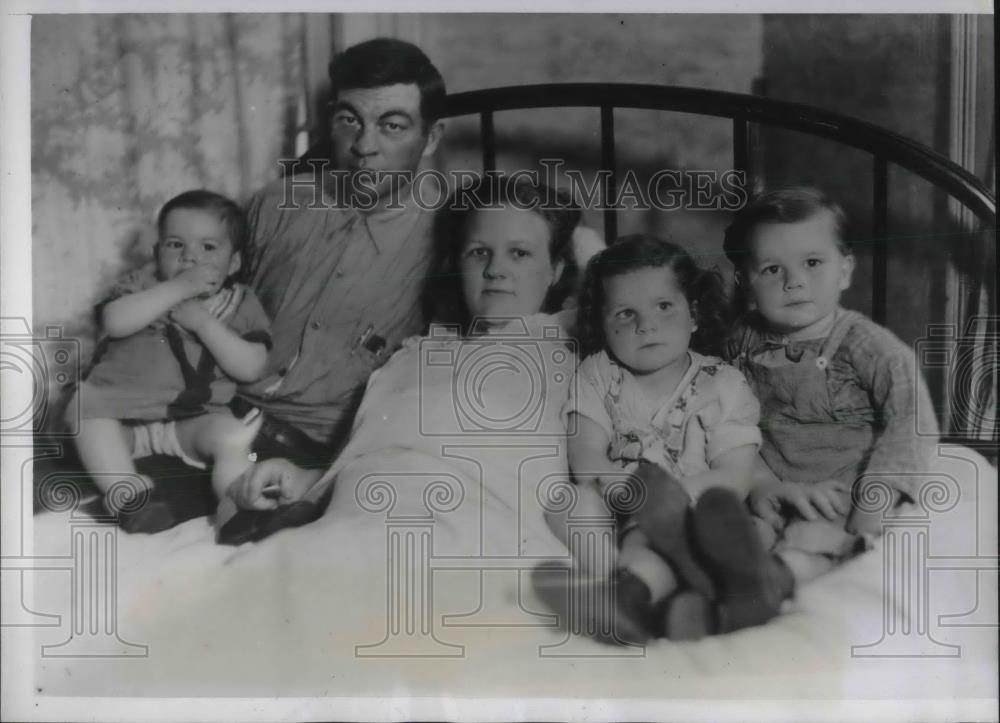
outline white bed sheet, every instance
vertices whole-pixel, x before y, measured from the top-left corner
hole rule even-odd
[[[433,574],[433,633],[441,643],[463,646],[457,658],[358,657],[356,646],[377,643],[387,636],[386,522],[376,513],[331,514],[312,525],[236,549],[215,546],[208,519],[197,519],[155,536],[117,534],[117,635],[124,641],[149,646],[145,658],[39,658],[35,684],[45,695],[118,696],[184,696],[559,697],[681,699],[997,698],[997,471],[974,451],[942,445],[936,465],[939,478],[955,480],[960,492],[954,507],[905,525],[911,536],[926,530],[930,557],[925,607],[907,609],[898,599],[884,619],[885,586],[895,579],[883,563],[884,539],[874,549],[800,590],[790,610],[766,626],[691,643],[655,642],[637,656],[579,637],[571,638],[574,657],[544,657],[539,649],[565,641],[568,633],[521,609],[546,610],[530,589],[528,573],[488,572],[484,588],[475,570],[439,570]],[[74,610],[67,572],[34,572],[33,610],[63,615],[63,626],[36,631],[39,645],[65,642]],[[441,517],[434,525],[434,554],[471,556],[465,524],[477,524],[478,510],[498,507],[467,494],[461,506],[474,512],[466,518]],[[35,518],[35,555],[68,555],[71,543],[69,514],[46,513]],[[886,638],[900,657],[858,657],[851,647],[881,640],[888,626],[912,623],[909,635]],[[532,622],[535,627],[458,627],[441,616],[478,610],[480,622]],[[420,466],[417,454],[399,454],[397,470],[411,472]],[[521,608],[514,604],[521,579]],[[925,657],[927,652],[957,657]]]

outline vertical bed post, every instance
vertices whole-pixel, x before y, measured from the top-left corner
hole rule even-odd
[[[608,173],[607,195],[604,200],[604,221],[605,241],[609,244],[613,242],[618,235],[617,212],[615,200],[617,196],[617,169],[615,151],[614,107],[609,105],[601,105],[601,171]]]
[[[743,172],[744,176],[744,189],[748,197],[753,195],[756,189],[755,176],[756,170],[753,166],[753,142],[750,125],[745,117],[733,117],[733,165],[735,170]]]
[[[480,116],[481,138],[483,158],[483,169],[484,173],[495,170],[496,168],[496,145],[494,124],[494,120],[492,111],[483,111]]]
[[[888,163],[884,156],[876,155],[874,159],[873,174],[873,186],[872,275],[872,319],[880,325],[886,325],[887,309],[888,260]]]

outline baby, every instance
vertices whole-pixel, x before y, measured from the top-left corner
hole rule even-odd
[[[880,533],[880,518],[852,503],[852,486],[856,501],[871,492],[868,473],[894,482],[896,498],[910,493],[917,473],[926,471],[936,439],[916,435],[917,409],[923,419],[935,419],[927,389],[914,368],[914,354],[896,336],[858,312],[842,309],[839,297],[851,284],[855,260],[844,234],[844,213],[824,194],[809,188],[794,188],[765,194],[742,211],[726,232],[724,250],[736,269],[737,285],[754,306],[728,341],[726,354],[744,373],[761,403],[762,459],[749,500],[765,542],[787,563],[800,583],[820,575],[864,547],[864,536]]]
[[[622,526],[615,581],[617,634],[622,641],[640,643],[663,634],[673,639],[687,639],[761,623],[777,614],[782,599],[790,593],[790,572],[762,548],[744,504],[759,447],[758,404],[741,373],[718,358],[701,354],[718,348],[724,335],[726,303],[719,274],[700,270],[686,252],[676,245],[639,235],[624,237],[592,259],[588,267],[581,298],[582,360],[568,405],[568,452],[570,467],[577,484],[607,498],[615,488],[646,499]]]
[[[226,406],[234,395],[237,383],[255,381],[263,372],[270,343],[269,322],[257,298],[246,286],[233,282],[241,268],[247,234],[244,213],[232,200],[208,191],[194,189],[166,202],[157,218],[158,240],[155,249],[155,269],[145,268],[126,274],[99,308],[102,336],[91,366],[76,392],[81,418],[76,447],[85,468],[105,497],[105,505],[127,532],[154,533],[177,524],[168,505],[160,502],[137,503],[146,496],[134,483],[113,489],[122,480],[140,480],[139,486],[151,490],[150,479],[137,475],[132,459],[157,454],[175,455],[191,466],[203,469],[211,463],[213,488],[220,501],[217,527],[236,511],[235,501],[227,494],[230,485],[250,464],[250,446],[260,423],[236,419]]]

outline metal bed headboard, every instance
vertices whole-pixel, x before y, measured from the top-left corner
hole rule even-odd
[[[479,115],[484,171],[496,169],[497,145],[493,114],[503,111],[563,107],[588,107],[600,109],[601,171],[610,175],[609,197],[616,197],[617,175],[614,110],[620,108],[666,111],[730,118],[733,125],[733,169],[744,172],[751,190],[759,171],[752,166],[756,155],[755,124],[780,127],[832,140],[867,152],[872,156],[873,194],[873,259],[872,318],[885,325],[887,308],[889,207],[889,163],[902,167],[944,191],[970,211],[987,232],[996,232],[996,199],[983,183],[967,170],[920,143],[870,123],[814,107],[750,95],[686,87],[642,84],[563,83],[502,87],[455,94],[448,97],[445,117]],[[959,416],[953,408],[947,416],[951,423],[941,439],[995,452],[999,438],[995,421],[990,429],[962,424],[962,418],[984,419],[989,410],[977,409]],[[996,363],[996,296],[989,297],[989,328],[977,334],[972,310],[978,309],[978,299],[968,299],[962,307],[970,311],[959,327],[968,338],[957,342],[982,346],[982,364]],[[972,400],[977,391],[980,404],[990,403],[974,385],[984,382],[981,374],[952,375],[949,400]],[[618,209],[609,207],[604,210],[605,237],[609,242],[617,236]],[[990,284],[984,264],[979,266],[977,278],[969,279],[970,296]]]
[[[687,87],[642,84],[590,83],[557,83],[494,88],[448,95],[444,118],[479,115],[484,172],[496,169],[497,139],[493,115],[502,111],[566,107],[596,108],[600,109],[601,171],[609,176],[608,197],[615,198],[618,188],[614,110],[624,108],[688,113],[732,119],[734,170],[745,172],[749,190],[753,189],[760,170],[754,167],[757,125],[780,127],[823,138],[868,152],[872,159],[873,192],[872,201],[873,272],[872,277],[872,318],[881,325],[886,323],[888,278],[889,170],[890,162],[915,174],[955,199],[979,221],[979,230],[996,234],[996,199],[987,187],[967,170],[924,145],[870,123],[822,109],[751,95]],[[987,408],[995,391],[997,337],[995,285],[984,263],[966,275],[968,292],[960,307],[965,310],[957,343],[975,347],[983,364],[994,365],[986,370],[985,400],[983,374],[950,374],[945,395],[948,426],[941,441],[965,444],[996,455],[998,436],[995,409],[991,417]],[[608,206],[604,211],[605,238],[611,242],[617,235],[618,209]],[[303,159],[330,157],[322,143],[303,155]],[[988,299],[987,318],[978,317],[979,297],[985,287]],[[968,400],[976,408],[959,410],[953,408],[955,400]]]

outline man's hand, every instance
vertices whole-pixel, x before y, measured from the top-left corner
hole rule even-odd
[[[185,329],[197,335],[205,328],[206,324],[210,324],[215,318],[208,310],[203,302],[194,299],[190,299],[179,304],[170,311],[169,318]]]
[[[305,470],[285,459],[269,459],[255,465],[244,473],[241,479],[230,487],[230,492],[239,507],[246,509],[268,510],[301,499],[315,484],[323,474],[323,470]]]
[[[186,299],[210,296],[218,289],[223,280],[217,270],[204,266],[194,266],[182,272],[169,281],[181,289]]]
[[[790,505],[806,520],[813,521],[823,517],[833,520],[850,512],[850,488],[845,484],[836,480],[828,480],[823,482],[813,483],[777,482],[757,487],[750,492],[749,505],[753,512],[777,529],[783,524],[779,512],[782,505]]]

